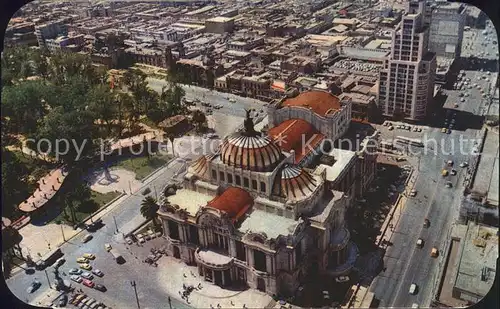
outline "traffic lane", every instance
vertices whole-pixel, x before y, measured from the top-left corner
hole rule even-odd
[[[424,209],[421,208],[420,216],[416,217],[406,228],[412,229],[412,238],[406,239],[409,253],[405,268],[401,274],[401,279],[396,288],[391,306],[397,306],[407,302],[407,289],[409,288],[408,281],[410,286],[415,275],[412,265],[419,262],[421,258],[419,252],[421,249],[416,246],[416,242],[421,236],[423,229],[424,229],[423,224],[424,219],[433,211],[436,195],[439,194],[439,183],[435,186],[429,201]],[[418,207],[412,203],[411,203],[410,207]]]

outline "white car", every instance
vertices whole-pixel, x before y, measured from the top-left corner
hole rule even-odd
[[[460,165],[461,168],[464,168],[468,166],[468,162],[462,162]]]
[[[335,281],[339,283],[347,282],[351,279],[347,276],[338,276],[340,277],[336,277],[335,280]]]
[[[89,272],[86,271],[82,273],[81,276],[82,278],[89,279],[89,280],[93,279],[93,275]]]
[[[417,294],[417,285],[413,283],[413,285],[412,283],[409,289],[409,294],[413,295]]]
[[[70,278],[73,281],[79,283],[81,283],[83,280],[80,276],[76,275],[71,275]]]

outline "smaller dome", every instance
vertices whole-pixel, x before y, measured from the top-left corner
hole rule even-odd
[[[203,179],[208,179],[209,177],[209,156],[205,155],[200,157],[192,163],[190,165],[188,168],[188,172],[193,174]]]
[[[286,165],[276,176],[273,187],[273,194],[284,198],[298,200],[308,197],[315,191],[319,184],[317,180],[309,173],[297,166],[293,165]]]

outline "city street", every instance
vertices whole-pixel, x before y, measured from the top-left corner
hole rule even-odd
[[[239,117],[245,117],[245,109],[254,109],[259,110],[264,108],[265,102],[250,98],[243,97],[232,94],[219,92],[196,86],[188,85],[181,85],[185,92],[185,98],[189,100],[197,99],[201,101],[209,102],[213,105],[220,104],[222,108],[214,111],[214,114],[217,113]],[[147,78],[150,87],[157,92],[161,92],[162,87],[167,85],[167,81],[163,80],[151,78]],[[234,103],[230,102],[230,99],[234,100]]]
[[[385,271],[381,272],[372,283],[371,290],[380,301],[380,307],[410,307],[415,303],[422,307],[429,306],[436,287],[437,275],[444,262],[444,254],[434,258],[430,256],[431,250],[434,246],[441,251],[446,247],[450,229],[458,215],[459,207],[464,189],[464,180],[468,172],[468,168],[460,168],[458,164],[471,160],[470,155],[474,143],[480,139],[479,132],[483,121],[475,115],[487,114],[489,99],[481,96],[481,89],[488,93],[493,93],[492,89],[497,77],[498,63],[492,65],[497,49],[496,44],[481,45],[484,39],[481,30],[473,29],[464,36],[464,46],[470,41],[472,46],[486,51],[489,55],[483,56],[484,60],[474,60],[477,68],[464,68],[464,80],[469,77],[471,85],[477,84],[480,88],[473,87],[462,90],[443,90],[447,98],[443,108],[452,110],[435,116],[433,127],[423,130],[424,144],[427,140],[427,153],[408,158],[418,174],[414,189],[418,191],[416,196],[408,198],[406,204],[396,211],[402,212],[399,221],[395,224],[392,236],[384,258]],[[445,166],[445,160],[453,160],[457,175],[443,177],[440,172]],[[449,128],[453,118],[452,134],[441,133],[441,127]],[[413,282],[418,287],[416,295],[411,295],[408,290]],[[429,147],[432,140],[438,141],[435,147],[436,153]],[[421,249],[416,246],[419,237],[425,242]],[[461,103],[459,93],[470,93]],[[422,225],[427,217],[431,223],[427,229]],[[399,132],[387,133],[389,139],[395,135],[404,135]],[[453,188],[446,188],[445,183],[450,181]],[[462,56],[468,57],[468,53],[465,48]],[[483,72],[478,71],[483,65]],[[415,151],[419,148],[413,147]],[[487,74],[488,69],[491,73]],[[455,107],[456,102],[459,106]]]
[[[454,219],[458,215],[459,203],[461,199],[463,190],[463,180],[467,170],[457,167],[462,162],[468,160],[468,156],[461,154],[456,151],[451,155],[443,154],[440,150],[443,144],[446,150],[452,143],[458,144],[460,135],[464,133],[456,131],[448,135],[441,133],[439,129],[429,129],[427,139],[435,138],[438,142],[438,152],[435,156],[433,150],[419,158],[420,163],[415,164],[418,169],[418,176],[414,187],[417,191],[416,197],[409,198],[401,210],[395,210],[402,212],[400,220],[394,228],[394,233],[389,242],[393,244],[388,247],[384,259],[384,266],[386,270],[382,272],[374,279],[371,290],[380,301],[380,306],[409,307],[415,302],[424,307],[430,304],[435,277],[438,272],[438,265],[441,257],[433,258],[429,255],[433,247],[443,250],[449,229]],[[458,175],[442,177],[441,170],[445,165],[444,160],[454,160]],[[407,292],[412,283],[416,283],[419,287],[418,295],[412,296]],[[417,238],[422,238],[425,242],[424,247],[420,249],[416,247]],[[423,228],[424,218],[429,218],[431,223],[429,228]],[[465,134],[473,138],[478,131],[469,129]],[[464,150],[470,151],[473,143],[464,144]],[[451,181],[453,187],[448,189],[445,185],[445,181]],[[412,157],[411,161],[418,160]]]

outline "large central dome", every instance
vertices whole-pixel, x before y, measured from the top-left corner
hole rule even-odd
[[[281,160],[281,153],[280,149],[269,137],[253,136],[247,136],[239,134],[235,134],[227,138],[223,143],[221,147],[221,159],[225,165],[241,168],[247,170],[257,171],[261,172],[272,171]]]
[[[254,124],[249,111],[247,111],[247,117],[244,122],[245,131],[237,133],[225,139],[221,147],[221,160],[227,165],[247,170],[262,172],[272,171],[280,161],[282,156],[280,148],[268,137],[264,137],[258,132],[254,130]]]

